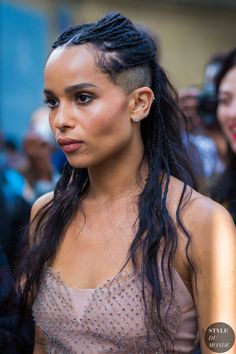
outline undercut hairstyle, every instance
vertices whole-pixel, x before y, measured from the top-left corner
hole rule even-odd
[[[174,297],[171,264],[178,245],[178,236],[177,229],[181,230],[186,237],[187,244],[186,255],[190,265],[194,268],[188,257],[188,249],[191,236],[182,221],[181,212],[191,196],[191,187],[197,188],[189,156],[183,141],[183,127],[185,123],[185,119],[177,104],[177,96],[164,71],[157,61],[155,43],[146,33],[139,31],[129,19],[118,13],[110,13],[97,22],[78,26],[69,29],[62,34],[53,45],[53,50],[59,47],[76,46],[85,44],[92,47],[98,68],[110,78],[116,85],[121,85],[127,93],[144,85],[151,88],[155,97],[149,114],[146,119],[141,121],[141,132],[144,148],[143,158],[139,170],[144,160],[148,165],[148,175],[142,192],[138,197],[138,208],[137,231],[131,245],[126,259],[131,260],[135,271],[141,275],[143,300],[145,305],[145,314],[151,321],[154,333],[160,339],[165,335],[171,339],[171,335],[167,322],[167,317],[160,314],[160,306],[164,296],[160,279],[164,279],[165,286],[169,284]],[[76,214],[82,198],[88,190],[89,182],[87,168],[74,168],[67,163],[60,179],[55,188],[53,199],[40,210],[32,222],[32,245],[22,263],[21,274],[25,276],[26,280],[23,290],[23,296],[24,302],[31,306],[35,299],[41,283],[44,266],[52,261],[64,236],[66,228]],[[171,175],[183,181],[183,187],[175,217],[176,221],[172,219],[167,208],[167,196]],[[147,298],[145,288],[147,281],[151,289],[151,302]],[[164,352],[166,343],[162,343]],[[157,264],[161,265],[160,273]],[[137,262],[141,258],[141,265]]]
[[[130,93],[136,89],[140,87],[142,87],[146,86],[151,88],[151,73],[150,69],[146,66],[141,66],[143,67],[131,68],[133,69],[128,69],[118,75],[114,83],[123,88],[123,89],[126,93]]]

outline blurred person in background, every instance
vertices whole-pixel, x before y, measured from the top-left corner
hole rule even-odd
[[[56,149],[55,142],[49,126],[48,117],[49,111],[47,107],[41,107],[33,112],[31,119],[29,128],[23,140],[23,149],[26,159],[25,164],[20,171],[25,178],[24,195],[27,200],[32,203],[40,196],[45,193],[53,190],[60,175],[57,169],[59,167],[53,164],[53,155]]]
[[[196,87],[187,87],[180,90],[179,95],[179,104],[184,113],[187,118],[187,133],[190,140],[196,148],[199,154],[200,161],[203,168],[200,174],[203,173],[200,179],[202,180],[201,186],[204,192],[208,192],[208,188],[213,184],[218,175],[223,171],[226,157],[226,140],[220,129],[216,116],[216,100],[214,78],[219,70],[223,59],[223,54],[220,54],[213,57],[206,66],[204,74],[204,81],[202,89],[200,90]]]
[[[24,198],[16,192],[11,183],[5,176],[5,171],[0,169],[0,197],[1,201],[0,218],[1,227],[0,230],[0,243],[8,259],[9,265],[13,270],[16,259],[16,256],[21,239],[21,234],[24,226],[28,223],[29,219],[30,211],[30,206]]]
[[[0,198],[1,202],[0,217],[1,228],[0,229],[0,243],[7,258],[12,270],[15,262],[16,255],[20,239],[21,239],[21,232],[23,228],[29,221],[30,209],[31,206],[24,197],[24,190],[25,180],[23,176],[8,163],[7,153],[5,147],[4,135],[1,134],[2,138],[0,142]]]
[[[48,123],[48,109],[45,107],[36,112],[32,118],[32,122],[24,140],[24,149],[25,155],[18,151],[15,142],[5,138],[4,134],[1,134],[0,149],[0,352],[6,354],[30,354],[33,352],[34,332],[34,326],[30,309],[22,319],[21,302],[21,298],[15,288],[15,277],[17,261],[24,243],[22,232],[24,227],[29,221],[30,211],[31,205],[37,197],[46,192],[53,189],[56,183],[57,175],[54,171],[51,161],[51,156],[53,149],[54,141]]]
[[[218,164],[216,167],[216,173],[222,172],[225,164],[227,152],[227,143],[225,137],[220,128],[217,118],[216,110],[217,106],[216,88],[215,81],[218,72],[219,72],[223,62],[225,54],[224,53],[220,53],[213,56],[210,60],[206,66],[204,74],[204,79],[203,86],[199,93],[198,97],[198,101],[197,110],[200,117],[203,123],[203,127],[206,136],[210,137],[214,142],[217,149],[218,159]]]
[[[157,63],[155,46],[146,35],[141,34],[129,19],[117,13],[111,13],[102,18],[98,22],[76,26],[63,33],[54,44],[45,68],[45,97],[50,109],[49,122],[56,139],[66,155],[67,163],[53,193],[49,193],[37,200],[33,207],[29,249],[23,261],[21,270],[24,281],[23,292],[25,304],[33,307],[36,324],[36,336],[35,353],[52,352],[84,353],[89,354],[101,352],[154,353],[192,353],[199,339],[204,354],[209,352],[204,341],[204,332],[217,321],[224,321],[235,329],[235,304],[236,288],[235,277],[220,277],[227,272],[231,274],[236,266],[236,240],[234,223],[225,208],[195,191],[195,181],[182,136],[183,115],[175,99],[176,95],[162,67]],[[227,306],[221,303],[226,290]],[[235,346],[228,353],[235,351]]]
[[[228,209],[236,224],[236,48],[235,48],[227,54],[223,62],[220,70],[216,77],[216,87],[218,99],[217,114],[218,120],[227,142],[227,152],[226,167],[224,171],[220,176],[215,186],[212,191],[212,197],[222,204]]]
[[[30,208],[35,199],[47,192],[53,190],[59,177],[58,173],[52,162],[52,155],[55,149],[56,151],[54,138],[51,132],[48,121],[48,108],[45,106],[37,110],[33,113],[31,123],[23,142],[25,156],[19,152],[15,142],[6,138],[2,132],[0,136],[0,189],[2,208],[0,211],[1,225],[1,230],[5,230],[0,233],[0,243],[7,257],[11,269],[13,269],[21,237],[21,230],[29,221]]]
[[[6,167],[12,169],[17,170],[17,171],[21,170],[25,162],[24,156],[23,155],[19,150],[17,146],[17,144],[13,139],[7,138],[9,139],[5,139],[3,143],[3,147],[5,155],[6,163]]]
[[[26,315],[22,322],[21,304],[20,297],[16,291],[15,286],[15,281],[16,265],[19,251],[22,246],[22,228],[29,222],[30,206],[23,197],[21,187],[23,179],[15,170],[8,167],[7,164],[2,163],[0,167],[0,352],[5,354],[31,354],[33,349],[34,328],[30,311]],[[5,152],[2,149],[2,154]]]
[[[5,354],[33,354],[34,334],[34,326],[31,313],[31,310],[25,315],[23,321],[22,318],[21,303],[20,298],[15,288],[15,281],[11,270],[9,266],[8,260],[3,249],[0,244],[0,353]],[[4,207],[4,205],[0,195],[0,209],[2,214]],[[5,225],[3,222],[2,217],[0,217],[0,225],[1,227]],[[1,228],[1,234],[4,229]]]

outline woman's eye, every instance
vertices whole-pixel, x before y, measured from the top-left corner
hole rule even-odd
[[[229,104],[229,100],[224,98],[219,98],[218,100],[218,104],[221,105],[228,105]]]
[[[46,103],[44,104],[47,104],[50,109],[53,109],[57,107],[58,105],[58,101],[56,99],[50,98],[46,98],[44,102]]]
[[[221,105],[229,105],[231,103],[232,97],[231,95],[219,95],[218,100],[218,104]]]
[[[76,94],[75,99],[77,103],[87,103],[91,101],[92,100],[92,96],[87,94],[79,93],[80,94]]]

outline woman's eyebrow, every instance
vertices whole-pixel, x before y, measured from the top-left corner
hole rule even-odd
[[[96,85],[91,83],[85,83],[87,82],[83,83],[82,83],[69,86],[64,89],[64,93],[68,95],[68,94],[72,94],[78,90],[82,90],[93,87],[94,88],[98,87]],[[51,90],[45,88],[44,90],[44,94],[47,95],[54,95],[54,92]]]
[[[86,83],[86,82],[84,83],[77,84],[70,86],[66,87],[64,90],[65,94],[69,94],[73,93],[78,90],[89,88],[91,88],[91,87],[95,88],[97,87],[96,85],[91,83]]]
[[[44,94],[47,96],[54,96],[54,94],[52,90],[44,89]]]
[[[221,89],[220,91],[219,89],[219,94],[224,95],[230,95],[231,94],[229,90],[225,89]]]

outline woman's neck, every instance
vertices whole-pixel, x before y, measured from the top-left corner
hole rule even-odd
[[[127,153],[126,151],[118,156],[114,156],[109,160],[88,169],[88,172],[90,184],[87,198],[106,200],[113,198],[124,196],[131,193],[140,192],[144,185],[145,179],[147,175],[147,164],[143,159],[143,144],[139,148],[133,149]],[[139,169],[140,167],[140,172],[138,175]]]

